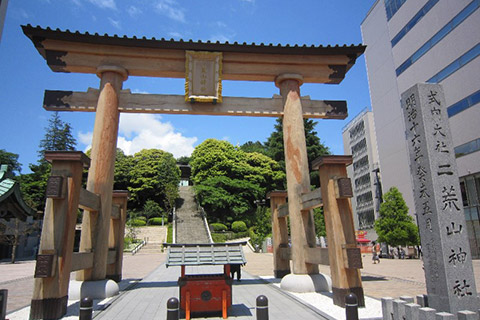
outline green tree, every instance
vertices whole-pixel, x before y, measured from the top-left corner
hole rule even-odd
[[[252,221],[255,208],[254,201],[265,197],[266,192],[278,188],[282,185],[284,174],[277,163],[268,157],[258,153],[247,153],[236,148],[228,142],[213,139],[209,139],[196,147],[192,155],[192,180],[194,181],[197,197],[201,204],[214,219],[224,223],[229,223],[235,220]]]
[[[128,186],[131,196],[129,206],[133,208],[141,209],[148,199],[161,204],[165,203],[167,188],[177,188],[180,180],[180,171],[172,154],[158,149],[144,149],[134,155],[132,159],[133,164],[130,171],[130,181]]]
[[[266,155],[267,153],[267,151],[265,145],[259,141],[254,142],[250,141],[249,141],[240,146],[240,148],[241,150],[248,153],[254,153],[252,152],[260,153]]]
[[[18,162],[19,155],[14,153],[9,152],[4,149],[0,149],[0,165],[8,165],[10,173],[11,172],[15,173],[20,173],[21,171],[21,163]]]
[[[419,237],[418,228],[414,222],[412,217],[408,214],[408,208],[401,193],[396,187],[391,187],[388,192],[383,195],[384,202],[380,205],[379,218],[375,222],[375,230],[378,236],[378,241],[386,243],[391,246],[410,245],[419,245]]]
[[[40,141],[38,154],[42,161],[44,157],[45,151],[71,151],[75,150],[76,145],[76,141],[72,134],[72,128],[70,124],[62,121],[59,116],[58,112],[54,112],[48,121],[48,127],[45,128],[45,134],[44,138]]]
[[[319,188],[319,180],[318,171],[312,171],[311,166],[312,163],[317,157],[330,154],[329,148],[323,145],[314,128],[317,122],[310,119],[304,119],[304,126],[307,151],[307,155],[309,166],[311,184]],[[273,159],[278,162],[283,170],[285,171],[285,159],[283,137],[283,123],[280,117],[274,127],[274,130],[265,144],[267,154]]]
[[[51,166],[44,158],[45,151],[71,151],[75,150],[76,142],[72,134],[72,128],[70,124],[62,121],[56,111],[48,121],[49,125],[45,129],[45,137],[40,141],[38,153],[39,157],[37,164],[30,164],[29,167],[32,173],[21,175],[18,179],[21,185],[21,189],[27,204],[36,210],[43,211],[45,203],[45,194],[48,177],[50,176]]]
[[[183,156],[178,158],[176,159],[178,160],[176,160],[178,164],[184,165],[188,165],[190,163],[191,159],[191,157]]]
[[[23,196],[23,198],[26,204],[38,211],[43,211],[44,209],[46,199],[45,195],[48,177],[50,176],[51,169],[51,165],[44,160],[37,163],[39,164],[30,164],[29,167],[32,172],[28,174],[24,174],[18,177],[18,179]]]
[[[120,148],[117,148],[116,153],[115,163],[114,176],[114,190],[127,190],[130,182],[131,175],[130,173],[132,169],[133,165],[133,157],[125,154]]]
[[[147,223],[149,219],[155,217],[159,217],[163,211],[159,204],[152,200],[147,200],[144,205],[143,208],[143,217],[144,215],[147,219]]]

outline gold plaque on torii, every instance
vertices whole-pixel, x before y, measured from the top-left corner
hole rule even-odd
[[[185,97],[185,101],[190,102],[214,102],[212,103],[222,102],[222,94],[221,96],[222,86],[221,80],[222,74],[222,52],[186,51],[186,70]]]

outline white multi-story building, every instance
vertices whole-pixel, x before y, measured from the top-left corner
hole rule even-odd
[[[381,199],[381,188],[378,164],[378,156],[375,132],[374,118],[372,112],[365,109],[352,120],[343,128],[342,133],[344,149],[344,153],[348,155],[352,155],[353,164],[347,167],[347,173],[351,180],[354,193],[354,197],[351,199],[354,216],[355,229],[360,230],[367,231],[366,237],[371,240],[376,240],[377,236],[373,228],[374,222],[378,215],[379,207]]]
[[[361,25],[363,40],[367,47],[365,54],[372,106],[376,128],[376,133],[383,187],[385,191],[394,186],[398,187],[405,199],[412,215],[414,215],[413,188],[410,172],[404,122],[400,102],[400,95],[416,83],[422,82],[442,84],[444,91],[459,173],[470,243],[473,255],[479,258],[480,231],[479,218],[480,200],[480,22],[480,0],[378,0],[374,4]]]

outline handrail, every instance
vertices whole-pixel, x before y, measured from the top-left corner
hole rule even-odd
[[[176,208],[174,205],[173,209],[172,220],[172,243],[176,243]]]
[[[207,233],[210,243],[214,243],[211,233],[206,217],[206,213],[203,207],[200,206],[202,219],[203,219],[204,225],[207,231]]]
[[[146,242],[145,240],[141,240],[143,241],[141,242],[136,246],[135,247],[132,251],[132,255],[135,255],[145,244],[146,246]]]

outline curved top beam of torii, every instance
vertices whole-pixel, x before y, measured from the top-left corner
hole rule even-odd
[[[258,81],[274,81],[279,74],[302,74],[304,83],[324,83],[337,84],[341,82],[358,57],[364,52],[366,47],[362,45],[340,46],[315,46],[247,44],[192,41],[137,38],[103,35],[47,29],[28,25],[22,27],[23,31],[31,40],[39,52],[46,60],[50,68],[56,72],[97,73],[97,67],[106,64],[119,65],[126,69],[130,76],[185,78],[185,50],[223,52],[223,62],[222,79],[227,80]]]

